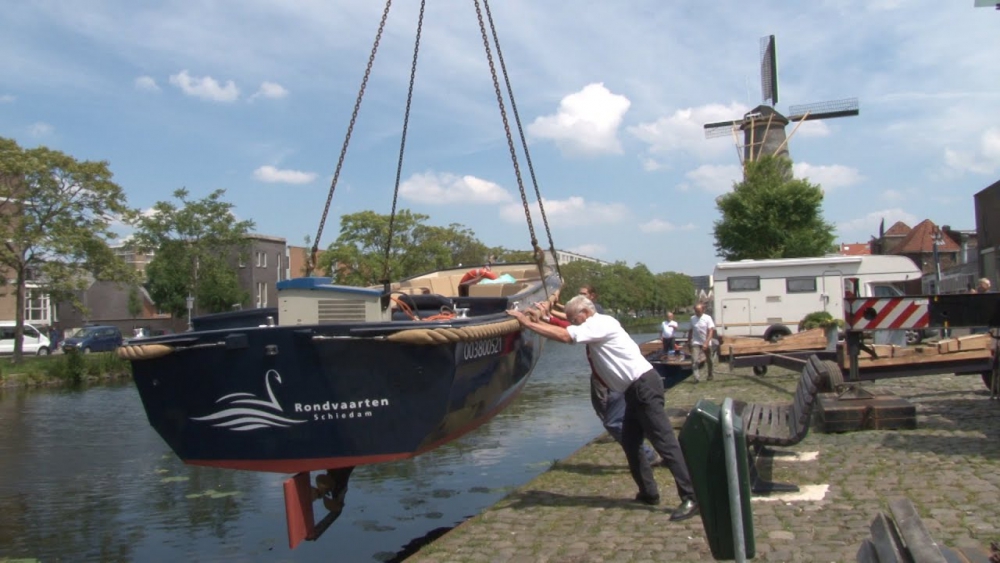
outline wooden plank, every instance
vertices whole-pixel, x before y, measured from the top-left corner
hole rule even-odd
[[[916,355],[918,353],[916,348],[907,346],[891,346],[891,357],[904,357]]]
[[[827,345],[827,340],[823,329],[813,329],[788,336],[777,342],[769,342],[759,339],[744,338],[732,339],[727,338],[721,348],[722,355],[744,355],[817,349],[825,349]]]
[[[899,498],[889,501],[889,507],[901,536],[913,560],[923,563],[946,563],[944,556],[917,514],[914,505],[906,498]]]
[[[977,334],[975,335],[968,335],[957,338],[958,348],[961,351],[965,351],[983,349],[990,349],[991,337],[989,334]]]
[[[953,361],[958,361],[982,359],[988,359],[992,357],[991,350],[972,350],[972,351],[933,355],[922,355],[918,354],[894,358],[888,357],[875,360],[863,356],[859,358],[858,368],[862,370],[867,368],[893,366],[940,364],[946,364]]]
[[[938,342],[937,345],[938,352],[942,354],[946,354],[954,351],[958,351],[958,344],[957,340],[953,339],[945,339]]]
[[[643,356],[646,356],[654,352],[658,352],[662,350],[662,339],[656,339],[640,344],[640,351]]]

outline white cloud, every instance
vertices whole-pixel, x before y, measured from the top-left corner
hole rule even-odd
[[[678,226],[668,221],[660,219],[654,219],[638,226],[641,232],[648,233],[656,233],[671,232],[681,230],[693,230],[695,227],[693,223],[688,223],[682,226]]]
[[[267,165],[260,167],[254,171],[253,175],[259,181],[267,183],[306,184],[313,182],[318,177],[316,173],[298,171],[294,170],[280,169]]]
[[[4,95],[0,95],[0,103],[13,103],[16,99],[17,98],[13,95],[7,94],[2,94]]]
[[[855,233],[864,236],[873,236],[877,234],[881,222],[883,218],[887,229],[899,220],[911,226],[916,224],[920,221],[916,216],[899,208],[892,208],[884,210],[871,212],[862,217],[850,220],[839,222],[837,225],[838,232],[842,237],[848,233]],[[852,238],[858,238],[856,235]]]
[[[888,202],[897,202],[902,201],[907,198],[903,193],[898,190],[890,189],[883,191],[881,199]]]
[[[511,201],[511,195],[498,184],[470,175],[459,176],[454,174],[427,172],[422,174],[415,174],[400,184],[400,196],[407,200],[434,205],[444,205],[458,203],[469,203],[478,204],[501,203]]]
[[[793,163],[793,170],[795,178],[807,179],[811,182],[820,185],[825,191],[832,189],[850,186],[856,184],[863,179],[857,169],[841,165],[814,165],[803,162]]]
[[[617,203],[588,202],[583,197],[572,196],[564,200],[552,200],[543,198],[546,216],[551,225],[574,226],[583,226],[590,227],[603,224],[615,224],[624,221],[629,215],[627,207],[623,204]],[[508,222],[524,222],[524,207],[516,202],[504,207],[501,211],[501,217]],[[537,202],[532,202],[530,206],[533,222],[540,225],[541,217]]]
[[[945,161],[947,165],[958,170],[986,174],[993,173],[1000,165],[1000,128],[991,128],[983,132],[980,138],[980,145],[976,151],[963,151],[945,148]]]
[[[750,109],[746,106],[736,102],[729,105],[715,104],[677,110],[671,116],[626,128],[630,134],[649,145],[648,154],[665,154],[676,151],[682,151],[703,158],[714,156],[733,150],[733,141],[730,134],[721,139],[706,139],[704,125],[709,123],[741,119]]]
[[[684,175],[689,180],[678,187],[684,192],[693,187],[714,194],[722,194],[732,189],[733,183],[742,180],[743,171],[740,165],[702,165]]]
[[[193,77],[189,75],[187,70],[182,70],[179,74],[170,75],[169,82],[179,88],[187,95],[218,102],[233,102],[239,98],[240,91],[232,80],[227,81],[224,86],[210,76],[200,77]]]
[[[602,83],[591,83],[578,92],[563,97],[556,114],[537,118],[528,127],[529,133],[536,137],[554,141],[564,154],[584,154],[621,153],[622,149],[617,134],[624,115],[632,103],[624,96],[611,93]]]
[[[143,91],[159,91],[161,90],[154,78],[145,75],[135,78],[134,85],[135,89]]]
[[[567,251],[577,254],[594,258],[600,257],[607,251],[607,247],[605,245],[592,243],[569,247]]]
[[[661,169],[666,168],[666,165],[660,162],[655,159],[647,157],[641,158],[642,166],[644,170],[649,172],[656,171]]]
[[[31,136],[36,137],[41,137],[49,135],[54,131],[54,127],[52,125],[42,122],[36,122],[29,126],[28,132]]]
[[[250,98],[251,101],[259,97],[270,99],[279,99],[287,97],[289,95],[289,91],[279,84],[273,82],[265,81],[261,85],[257,91]]]

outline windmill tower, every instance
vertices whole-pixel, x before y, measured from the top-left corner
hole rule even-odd
[[[738,120],[710,123],[704,125],[707,139],[730,135],[735,139],[742,165],[753,161],[765,154],[789,158],[788,141],[801,124],[806,121],[859,115],[858,99],[853,98],[793,106],[788,107],[790,116],[786,117],[775,109],[778,99],[777,58],[774,34],[760,39],[762,103]],[[795,128],[786,137],[785,128],[790,123],[796,123]],[[742,132],[742,144],[738,132]]]

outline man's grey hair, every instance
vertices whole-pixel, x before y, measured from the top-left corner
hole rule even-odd
[[[565,307],[565,312],[568,320],[580,312],[585,310],[595,314],[596,312],[595,306],[591,300],[585,296],[581,295],[577,295],[568,301]]]

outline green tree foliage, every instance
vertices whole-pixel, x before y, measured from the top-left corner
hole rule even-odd
[[[734,190],[718,198],[717,202],[722,218],[715,222],[715,245],[718,255],[726,260],[787,258],[822,256],[833,246],[834,226],[823,220],[821,212],[823,193],[821,188],[805,180],[791,179],[791,162],[783,158],[763,157],[746,165],[744,180],[734,186]]]
[[[561,266],[564,282],[561,299],[564,303],[577,294],[577,290],[584,285],[593,285],[599,294],[598,300],[607,312],[624,315],[628,313],[662,315],[667,311],[693,305],[695,300],[694,286],[689,276],[672,272],[652,274],[646,265],[640,263],[631,268],[623,263],[604,265],[592,262],[576,261]]]
[[[189,294],[195,297],[195,310],[200,313],[212,313],[230,310],[234,304],[249,303],[249,294],[240,288],[236,270],[232,264],[238,259],[247,261],[248,234],[255,224],[252,220],[237,221],[232,212],[233,205],[223,200],[225,190],[219,189],[200,200],[189,200],[187,189],[179,189],[173,193],[178,202],[158,201],[148,213],[131,215],[130,221],[136,228],[131,245],[144,252],[155,251],[155,258],[147,265],[146,272],[149,293],[160,309],[181,318],[187,314],[186,299]]]
[[[56,302],[69,298],[82,308],[75,298],[76,292],[85,288],[92,279],[129,283],[135,280],[134,271],[117,256],[107,243],[116,237],[111,229],[113,222],[128,212],[124,190],[114,182],[107,162],[79,161],[64,153],[43,147],[24,149],[12,140],[0,137],[0,235],[5,242],[0,247],[0,266],[9,272],[14,281],[16,333],[14,362],[21,361],[26,287],[29,278]]]
[[[127,304],[127,309],[130,317],[134,319],[140,316],[142,312],[142,307],[143,303],[139,287],[138,285],[132,285],[129,289]]]
[[[445,227],[427,225],[428,216],[403,209],[397,213],[393,225],[393,238],[388,263],[388,276],[392,281],[438,269],[466,265],[473,267],[483,265],[492,251],[476,239],[473,231],[456,223]],[[334,278],[336,283],[360,286],[376,285],[382,280],[385,270],[385,254],[389,239],[389,216],[377,214],[372,210],[342,216],[340,235],[318,258],[318,270]]]

